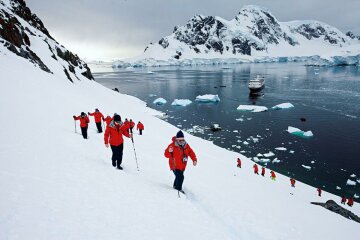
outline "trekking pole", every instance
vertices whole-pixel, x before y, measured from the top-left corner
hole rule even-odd
[[[137,171],[139,171],[139,169],[137,159],[136,150],[135,149],[133,137],[131,137],[133,147],[135,156],[136,163],[137,167]]]
[[[77,133],[76,126],[76,120],[74,120],[75,128],[75,133]]]

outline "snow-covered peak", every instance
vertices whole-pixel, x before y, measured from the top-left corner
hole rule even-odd
[[[72,82],[79,80],[84,77],[88,79],[93,79],[91,72],[86,63],[81,60],[76,54],[74,54],[58,43],[50,34],[42,22],[26,5],[25,0],[2,0],[0,3],[0,53],[7,54],[14,54],[27,60],[46,72],[54,74],[60,74],[64,76]]]

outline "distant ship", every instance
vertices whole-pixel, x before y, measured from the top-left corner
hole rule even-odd
[[[251,79],[248,84],[248,87],[250,91],[250,94],[254,94],[260,92],[265,86],[265,81],[264,77],[262,77],[258,75],[255,79]]]

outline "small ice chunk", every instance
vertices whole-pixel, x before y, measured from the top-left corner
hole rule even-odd
[[[154,74],[156,72],[151,71],[146,72],[149,74]]]
[[[263,157],[263,154],[259,153],[258,152],[257,157]]]
[[[357,175],[354,174],[350,175],[350,177],[355,178],[356,176]]]
[[[268,110],[268,108],[264,106],[248,105],[239,105],[237,109],[237,110],[244,111],[259,112],[263,112]]]
[[[360,179],[355,180],[360,184]]]
[[[234,133],[238,133],[240,131],[236,130],[233,130]]]
[[[341,190],[341,187],[337,186],[336,187],[337,190]]]
[[[246,141],[244,141],[243,143],[244,145],[248,145],[250,144]]]
[[[220,102],[220,99],[218,95],[207,94],[205,95],[200,95],[196,97],[195,101],[202,102]]]
[[[172,103],[171,105],[174,106],[186,106],[192,103],[192,101],[188,99],[175,99]]]
[[[277,110],[284,109],[293,108],[294,106],[293,104],[289,103],[281,103],[283,104],[279,104],[273,107],[272,108],[272,109]]]
[[[240,153],[247,153],[245,152],[247,151],[244,150],[240,151]]]
[[[311,161],[311,164],[314,164],[315,162],[316,161]]]
[[[305,132],[299,129],[294,127],[288,126],[288,127],[287,131],[291,134],[302,137],[306,138],[308,137],[312,137],[313,135],[314,134],[310,131],[307,131]]]
[[[274,149],[276,150],[281,151],[285,151],[288,149],[284,147],[278,147],[276,148]]]
[[[254,156],[253,161],[258,162],[259,162],[259,158],[255,157]]]
[[[312,137],[313,135],[312,131],[306,131],[306,133],[305,131],[303,135],[306,137]]]
[[[157,105],[162,105],[167,103],[167,101],[163,98],[158,98],[153,101],[153,103]]]
[[[295,151],[291,150],[290,149],[289,153],[294,154]]]
[[[270,151],[271,152],[263,154],[265,157],[272,157],[276,155],[274,153]]]
[[[307,169],[307,170],[311,170],[311,167],[309,166],[303,165],[301,166]]]
[[[348,179],[346,183],[346,185],[355,186],[356,184],[356,182],[349,179]]]
[[[359,194],[358,196],[355,192],[354,197],[355,198],[359,198]]]
[[[276,158],[271,162],[274,163],[280,163],[280,160],[277,158]]]
[[[253,142],[255,143],[259,142],[259,139],[257,138],[252,138]]]
[[[242,122],[245,120],[242,118],[238,118],[234,120]]]
[[[149,97],[156,97],[158,95],[154,94],[149,94]]]
[[[259,162],[266,163],[270,162],[270,159],[265,158],[261,158],[260,160],[259,158]]]

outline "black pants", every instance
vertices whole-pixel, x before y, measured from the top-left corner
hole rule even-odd
[[[130,131],[131,135],[133,132],[133,128],[131,126]]]
[[[178,170],[177,169],[173,171],[175,175],[174,185],[173,183],[174,188],[178,190],[182,190],[182,186],[184,179],[184,171]]]
[[[141,136],[142,134],[142,129],[139,129],[139,132]]]
[[[120,146],[112,146],[111,144],[112,154],[113,152],[112,159],[113,165],[116,165],[114,164],[115,162],[117,167],[119,167],[120,166],[122,162],[123,152],[123,144],[118,145]]]
[[[82,135],[84,139],[87,139],[87,131],[88,127],[81,127],[81,129]]]
[[[101,122],[96,122],[96,125],[99,133],[102,133],[102,126]]]

